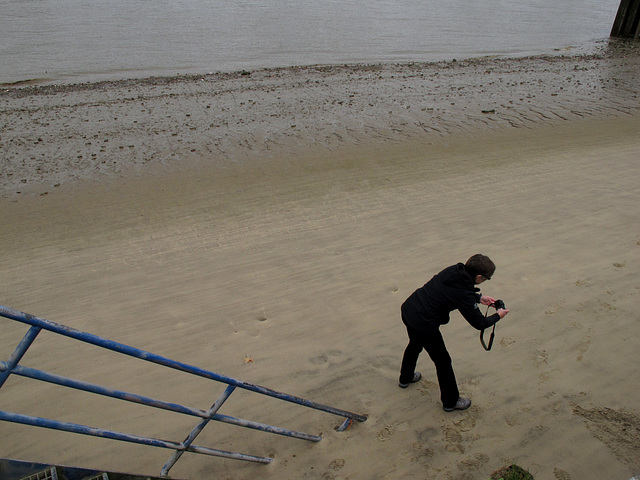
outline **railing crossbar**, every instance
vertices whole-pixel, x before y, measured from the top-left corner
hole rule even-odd
[[[315,442],[320,441],[322,437],[286,429],[257,422],[216,413],[212,414],[204,410],[173,403],[166,402],[152,398],[118,390],[111,389],[98,385],[46,372],[28,367],[18,365],[12,370],[13,374],[29,378],[76,389],[108,397],[184,414],[266,432]],[[0,362],[0,373],[8,369],[7,362]]]
[[[85,435],[92,436],[169,449],[193,452],[207,455],[251,461],[257,463],[270,463],[273,459],[266,457],[260,457],[193,445],[188,447],[180,443],[176,442],[131,434],[119,432],[72,423],[59,421],[38,417],[3,411],[0,411],[0,420],[27,425],[58,430]]]

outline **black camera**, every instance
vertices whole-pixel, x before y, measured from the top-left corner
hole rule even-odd
[[[502,309],[507,309],[503,300],[496,300],[493,304],[492,306],[497,310]]]

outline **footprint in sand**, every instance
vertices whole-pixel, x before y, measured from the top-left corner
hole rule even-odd
[[[260,335],[260,330],[256,328],[250,328],[246,330],[246,332],[249,336],[256,337]]]
[[[465,450],[464,446],[461,444],[449,444],[445,446],[445,450],[451,453],[457,453],[462,454],[466,451]]]
[[[598,300],[598,301],[600,305],[603,310],[612,310],[612,311],[617,309],[617,307],[601,300]]]
[[[414,450],[416,450],[418,454],[418,458],[419,458],[423,460],[430,460],[434,455],[434,451],[433,449],[429,447],[425,447],[422,443],[416,441],[413,445]]]
[[[464,453],[465,449],[461,442],[462,442],[462,436],[460,432],[456,428],[450,427],[444,427],[444,436],[447,443],[445,448],[448,452],[455,453]]]
[[[468,410],[467,409],[467,414],[459,420],[453,422],[460,432],[466,432],[472,430],[476,426],[476,422],[478,417],[478,411],[477,407],[473,406]]]
[[[510,426],[515,426],[523,424],[523,420],[527,416],[523,415],[533,410],[533,406],[530,402],[526,402],[514,413],[505,416],[505,423]]]
[[[434,392],[439,390],[439,386],[435,383],[425,379],[424,378],[419,382],[418,386],[418,390],[421,395],[426,396],[432,395]]]
[[[584,354],[588,351],[591,344],[591,335],[592,329],[588,328],[588,334],[586,335],[584,340],[572,348],[572,350],[578,352],[577,361],[581,362]]]
[[[505,418],[505,422],[508,426],[512,427],[517,426],[522,424],[521,417],[518,415],[511,415],[506,417]]]
[[[323,364],[328,362],[328,357],[325,355],[318,355],[320,356],[313,357],[309,359],[310,363],[314,365],[318,365]]]
[[[479,413],[478,407],[474,405],[464,413],[465,415],[453,421],[454,426],[448,426],[443,429],[444,436],[447,443],[445,447],[446,450],[453,453],[465,453],[465,448],[462,443],[463,439],[462,432],[468,432],[474,428],[475,428]]]
[[[457,463],[459,469],[462,470],[472,471],[477,470],[485,465],[489,462],[489,456],[485,454],[481,453],[477,453]]]
[[[378,432],[377,437],[379,441],[385,441],[392,436],[395,432],[395,426],[393,425],[386,425]]]
[[[563,470],[558,468],[554,468],[554,476],[555,476],[557,480],[571,480],[569,473]]]
[[[544,350],[536,352],[536,364],[538,365],[547,364],[548,356],[546,351]]]
[[[562,370],[558,369],[554,369],[546,371],[540,373],[538,377],[538,385],[540,385],[544,383],[550,379],[552,375],[553,374],[557,372],[562,372]]]
[[[507,347],[515,343],[515,339],[507,336],[508,337],[505,337],[501,338],[499,342],[502,347]]]
[[[548,307],[547,308],[544,313],[548,316],[553,316],[557,314],[562,310],[563,306],[563,302],[559,303]],[[577,286],[580,281],[579,280],[576,284]]]
[[[325,354],[321,354],[316,356],[309,359],[309,362],[314,365],[318,365],[325,364],[330,362],[330,357],[334,357],[331,363],[334,364],[341,363],[345,361],[344,359],[336,358],[341,356],[342,352],[338,350],[330,350]]]
[[[329,468],[332,470],[337,471],[341,470],[344,466],[345,464],[345,460],[340,458],[336,459],[335,459],[329,464]]]

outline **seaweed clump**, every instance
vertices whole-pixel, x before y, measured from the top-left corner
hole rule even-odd
[[[534,477],[531,473],[516,465],[509,465],[511,466],[504,467],[498,470],[491,474],[489,480],[534,480]]]

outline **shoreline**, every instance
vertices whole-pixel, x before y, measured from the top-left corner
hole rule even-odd
[[[609,38],[599,42],[608,44],[603,47],[595,46],[588,52],[580,51],[579,47],[570,47],[554,49],[556,53],[545,53],[525,55],[483,55],[442,60],[424,61],[394,61],[306,64],[269,67],[247,68],[237,70],[181,73],[172,75],[147,75],[89,81],[64,81],[42,78],[33,78],[10,82],[0,83],[0,90],[22,92],[26,95],[42,93],[54,93],[62,90],[91,89],[96,89],[123,84],[149,84],[153,85],[173,83],[183,81],[200,80],[204,77],[216,77],[221,78],[228,77],[245,76],[260,72],[281,72],[291,70],[314,70],[365,69],[386,67],[417,66],[421,67],[434,66],[445,66],[450,63],[487,61],[548,59],[569,57],[578,59],[583,58],[602,58],[620,55],[629,47],[634,48],[633,42],[626,39]],[[572,52],[573,48],[577,48],[577,52]]]
[[[0,94],[15,98],[36,95],[62,93],[70,91],[101,90],[109,88],[132,87],[139,85],[153,86],[207,80],[226,80],[230,78],[244,77],[259,73],[276,75],[291,71],[320,71],[328,73],[341,71],[354,72],[361,70],[380,70],[411,67],[420,69],[447,68],[451,65],[492,62],[530,62],[538,60],[552,61],[557,60],[585,60],[624,59],[638,54],[640,47],[635,40],[610,38],[606,42],[606,46],[594,48],[593,52],[578,52],[572,53],[570,49],[558,49],[556,54],[547,53],[531,55],[512,56],[504,55],[488,55],[457,59],[430,61],[391,61],[352,63],[293,65],[276,67],[265,67],[227,71],[217,71],[168,75],[155,75],[91,81],[69,82],[33,78],[14,82],[0,83]],[[37,82],[48,82],[42,84]]]
[[[27,77],[10,81],[0,82],[0,88],[14,88],[65,85],[70,86],[134,80],[142,80],[150,78],[195,77],[203,75],[220,75],[267,70],[279,70],[291,68],[324,67],[333,67],[345,65],[375,65],[380,64],[387,65],[415,63],[420,64],[432,64],[462,61],[472,61],[486,58],[507,59],[564,56],[585,56],[605,54],[608,48],[625,42],[626,40],[608,36],[600,38],[594,38],[585,43],[580,43],[528,52],[505,52],[490,54],[469,54],[469,56],[434,56],[430,58],[385,60],[340,61],[336,63],[302,63],[271,65],[257,65],[253,67],[237,67],[237,68],[200,71],[193,69],[179,73],[153,73],[153,71],[136,73],[132,72],[128,75],[103,73],[74,74],[64,75],[58,78],[50,77]]]
[[[95,178],[117,178],[127,174],[169,170],[187,165],[253,163],[306,154],[329,154],[338,147],[368,147],[407,141],[436,142],[451,135],[524,128],[581,119],[637,114],[640,109],[635,78],[638,68],[638,44],[620,43],[605,54],[582,56],[548,56],[507,59],[478,59],[455,62],[292,67],[272,70],[101,82],[92,84],[41,86],[0,91],[4,122],[1,143],[5,165],[0,175],[0,195],[6,197],[29,191],[41,194],[64,183]]]

